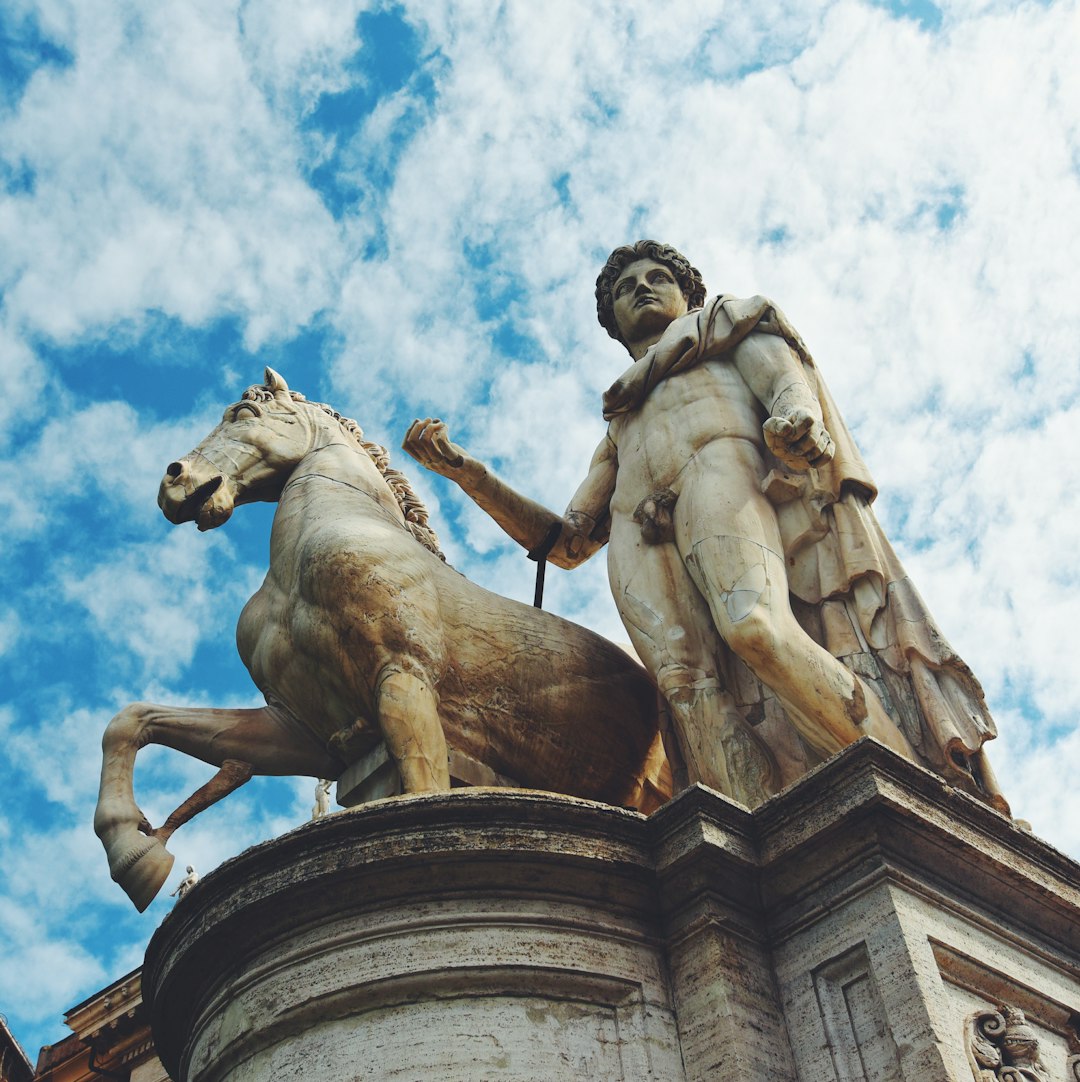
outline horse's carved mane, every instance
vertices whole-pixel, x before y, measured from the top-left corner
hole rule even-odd
[[[292,400],[321,410],[336,420],[339,424],[369,456],[382,475],[398,503],[404,517],[406,527],[419,543],[445,561],[436,533],[428,523],[428,510],[416,494],[406,476],[389,465],[389,453],[383,446],[365,439],[361,428],[355,421],[343,416],[327,404],[309,401],[303,394],[289,389]],[[254,385],[243,392],[242,400],[265,404],[274,400],[274,391],[263,385]]]

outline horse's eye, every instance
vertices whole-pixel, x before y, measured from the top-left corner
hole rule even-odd
[[[254,405],[246,403],[241,403],[236,406],[233,413],[233,421],[241,419],[245,412],[253,417],[258,417],[261,413]]]

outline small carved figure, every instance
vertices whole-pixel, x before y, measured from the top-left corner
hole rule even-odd
[[[237,630],[237,650],[267,702],[261,709],[183,708],[136,702],[123,710],[106,727],[95,829],[109,857],[111,874],[142,911],[159,890],[173,865],[165,844],[177,827],[257,774],[334,778],[383,743],[399,773],[405,794],[449,789],[449,749],[518,784],[650,811],[670,795],[660,743],[656,695],[645,671],[620,648],[577,624],[484,590],[445,564],[425,511],[404,477],[390,466],[385,449],[364,439],[358,426],[329,407],[307,401],[268,368],[263,385],[250,388],[191,454],[170,464],[159,488],[159,506],[172,523],[196,522],[201,531],[223,525],[237,505],[258,500],[277,501],[267,580],[242,611]],[[218,773],[154,829],[134,802],[133,775],[137,752],[150,743],[165,745],[219,767]]]
[[[511,489],[452,439],[440,419],[416,420],[403,447],[426,467],[453,480],[512,537],[532,553],[556,525],[561,531],[547,559],[565,569],[577,566],[607,544],[610,583],[627,633],[669,707],[683,760],[689,782],[701,781],[753,807],[822,759],[868,733],[906,757],[924,763],[1003,810],[1007,808],[982,747],[996,733],[978,682],[941,635],[872,514],[874,483],[804,343],[775,303],[765,298],[707,297],[700,273],[673,247],[644,240],[613,252],[596,283],[598,320],[629,351],[633,363],[603,396],[608,429],[562,518]]]
[[[179,895],[179,898],[184,898],[187,894],[199,881],[200,877],[192,865],[187,865],[186,870],[187,873],[170,896],[174,896]]]
[[[312,821],[330,814],[330,788],[333,783],[333,779],[318,779],[315,789],[315,804],[312,809]]]

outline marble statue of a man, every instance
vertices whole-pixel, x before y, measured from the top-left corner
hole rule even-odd
[[[184,898],[200,880],[200,876],[192,865],[186,865],[186,874],[173,892],[169,896],[174,896],[179,895],[179,898]]]
[[[333,779],[318,779],[315,790],[315,804],[313,805],[311,817],[314,820],[330,815],[330,789],[333,784]]]
[[[867,734],[1005,807],[981,747],[995,733],[978,684],[942,638],[869,510],[875,487],[802,341],[776,305],[764,298],[707,297],[700,273],[671,246],[644,240],[613,252],[597,281],[598,320],[629,352],[634,362],[603,396],[608,430],[562,519],[515,492],[451,439],[443,422],[427,418],[411,426],[403,447],[425,466],[456,481],[511,537],[533,552],[560,526],[548,560],[571,569],[608,544],[609,579],[627,633],[667,704],[688,782],[701,781],[753,807],[813,764]]]

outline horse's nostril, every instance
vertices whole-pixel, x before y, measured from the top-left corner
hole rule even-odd
[[[183,471],[183,465],[179,462],[172,462],[167,468],[166,472],[168,477],[175,480]]]

